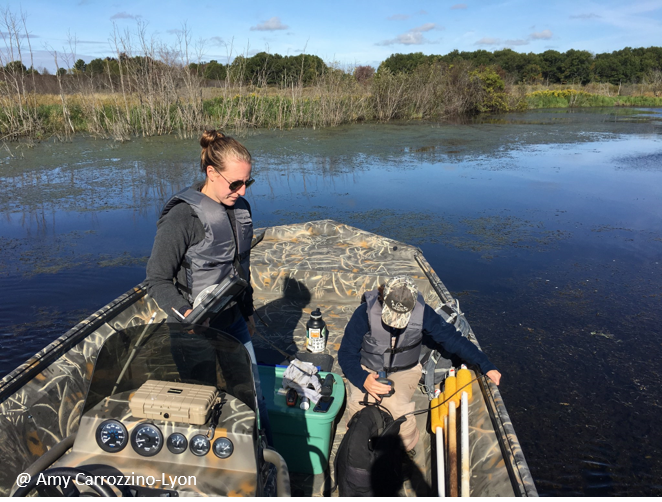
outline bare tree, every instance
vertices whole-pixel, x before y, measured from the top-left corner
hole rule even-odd
[[[646,80],[648,84],[649,84],[654,95],[656,98],[662,94],[662,70],[658,69],[651,69],[646,76]]]

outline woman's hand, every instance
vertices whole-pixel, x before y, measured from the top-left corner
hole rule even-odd
[[[380,395],[387,394],[391,391],[391,386],[376,381],[379,375],[375,374],[369,374],[365,381],[363,386],[367,392],[371,395],[379,402],[382,401]]]
[[[498,386],[500,382],[501,374],[499,371],[495,370],[491,370],[486,373],[486,376],[489,378]]]
[[[256,330],[256,327],[254,319],[252,315],[247,318],[247,324],[249,333],[252,338]]]

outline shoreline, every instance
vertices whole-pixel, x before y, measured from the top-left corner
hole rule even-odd
[[[200,107],[204,114],[201,123],[207,124],[199,128],[178,124],[174,120],[169,128],[149,131],[137,124],[132,127],[124,121],[117,122],[108,117],[102,124],[97,117],[86,117],[80,103],[73,99],[67,108],[57,104],[39,105],[36,111],[41,126],[30,134],[20,130],[4,133],[0,138],[0,142],[5,145],[17,142],[40,142],[54,138],[65,141],[72,136],[85,135],[100,139],[112,139],[119,142],[129,141],[134,138],[176,135],[183,138],[195,137],[207,126],[237,134],[260,129],[280,130],[333,128],[341,125],[362,124],[382,124],[393,122],[410,121],[416,123],[424,121],[470,121],[478,117],[486,117],[527,111],[593,108],[662,108],[662,97],[636,96],[607,96],[569,89],[563,90],[536,91],[525,94],[516,107],[473,114],[447,115],[424,115],[416,113],[384,119],[369,115],[365,107],[358,113],[334,117],[330,120],[319,115],[319,108],[327,107],[324,97],[303,98],[297,101],[283,96],[259,96],[255,94],[225,98],[221,97],[200,101]],[[341,99],[351,101],[367,101],[372,97],[342,96]],[[145,113],[139,107],[133,107],[128,110],[131,117]],[[68,115],[72,124],[68,128],[64,120]],[[296,107],[304,108],[297,112]]]

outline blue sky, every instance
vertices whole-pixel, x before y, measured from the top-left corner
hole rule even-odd
[[[0,3],[2,10],[26,14],[36,66],[53,68],[52,50],[71,53],[67,37],[76,38],[75,56],[86,60],[113,55],[112,38],[114,26],[120,34],[127,30],[135,32],[139,21],[146,26],[146,34],[172,47],[185,22],[191,31],[193,43],[202,41],[204,62],[213,59],[224,63],[229,55],[248,54],[264,51],[293,56],[303,51],[343,65],[369,64],[375,66],[393,53],[422,52],[426,54],[445,54],[455,49],[469,51],[480,49],[493,50],[509,47],[519,52],[542,52],[551,48],[562,52],[572,48],[600,52],[608,52],[626,47],[662,46],[662,0],[606,1],[565,0],[540,2],[519,0],[501,1],[361,1],[338,0],[327,2],[293,1],[289,2],[257,1],[247,3],[226,1],[189,3],[167,0],[163,1],[145,0],[110,2],[95,0],[32,0]],[[0,32],[5,33],[7,28],[0,25]]]

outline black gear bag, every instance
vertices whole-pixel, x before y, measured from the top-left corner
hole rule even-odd
[[[348,423],[348,429],[340,445],[335,458],[335,475],[340,497],[396,496],[403,483],[404,479],[402,465],[406,454],[401,440],[399,436],[400,422],[395,423],[389,412],[380,406],[372,404],[367,406],[355,414]]]

